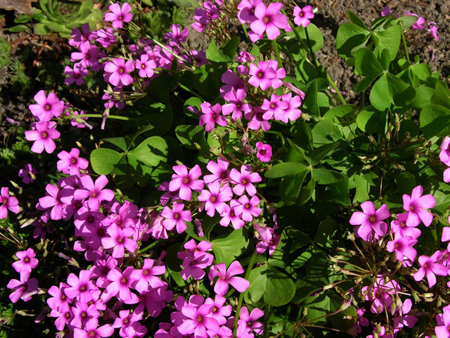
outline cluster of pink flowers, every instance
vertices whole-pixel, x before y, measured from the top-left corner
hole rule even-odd
[[[405,16],[413,16],[417,17],[417,21],[411,26],[411,29],[416,30],[425,30],[432,36],[435,41],[439,41],[439,36],[438,38],[437,32],[438,28],[436,22],[430,21],[427,22],[424,18],[415,13],[408,11],[403,10]],[[390,15],[394,10],[389,8],[388,6],[385,6],[380,14],[384,17]]]
[[[15,303],[19,301],[19,298],[25,302],[30,301],[33,295],[38,293],[38,281],[34,278],[30,278],[31,273],[33,269],[37,267],[39,261],[35,258],[36,255],[33,249],[29,248],[28,250],[22,251],[17,252],[15,256],[19,259],[12,264],[12,265],[15,270],[20,274],[20,280],[13,279],[7,284],[7,288],[12,290],[12,291],[9,297],[11,302]]]
[[[8,212],[8,210],[14,213],[18,213],[20,210],[18,199],[10,194],[9,189],[8,187],[3,187],[1,188],[0,201],[0,219],[4,219],[7,218]]]
[[[203,33],[207,29],[208,29],[212,21],[219,19],[221,12],[221,7],[224,3],[220,0],[209,0],[203,2],[200,7],[196,8],[195,12],[194,21],[196,21],[192,24],[192,28],[196,30],[200,33]]]

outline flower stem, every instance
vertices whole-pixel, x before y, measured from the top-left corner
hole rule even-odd
[[[272,40],[272,43],[277,59],[280,69],[282,67],[282,63],[278,47],[278,45],[276,41],[277,40]]]
[[[72,119],[81,118],[102,118],[105,116],[102,114],[84,114],[80,115],[68,115],[67,117]],[[126,117],[128,116],[112,115],[108,115],[107,118],[110,119],[122,120],[126,121],[130,121],[134,120],[134,118]]]
[[[403,44],[405,51],[406,57],[409,64],[410,64],[410,59],[408,50],[405,37],[404,34],[403,29],[402,27],[401,33]]]
[[[195,67],[186,62],[186,60],[182,58],[178,55],[173,52],[173,51],[169,49],[164,45],[158,41],[153,38],[149,36],[146,36],[149,38],[156,44],[171,54],[180,61],[187,67],[192,70],[195,70]]]
[[[233,337],[236,337],[237,330],[238,326],[238,322],[240,314],[240,310],[242,306],[244,296],[244,292],[242,292],[239,297],[238,303],[235,315],[234,327],[233,332]],[[256,249],[255,249],[251,258],[245,275],[245,279],[248,280],[257,255]]]
[[[158,240],[150,244],[144,248],[140,250],[139,251],[140,254],[144,253],[159,245],[160,243],[161,245],[161,241]]]

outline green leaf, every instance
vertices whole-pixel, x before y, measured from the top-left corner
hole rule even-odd
[[[208,48],[206,55],[208,60],[219,63],[228,63],[232,61],[235,53],[236,49],[240,42],[240,37],[234,37],[234,38],[225,43],[220,49],[217,48],[216,43],[214,38],[212,38]]]
[[[375,31],[373,34],[373,39],[376,47],[380,47],[382,49],[386,49],[389,51],[390,61],[392,62],[395,58],[397,54],[400,45],[401,35],[401,30],[400,26],[392,26],[386,30],[380,31]]]
[[[293,176],[284,177],[281,182],[280,187],[280,198],[284,201],[286,205],[291,205],[295,204],[300,192],[302,186],[307,174],[310,171],[306,169]]]
[[[305,94],[305,99],[303,102],[303,106],[309,111],[311,115],[316,116],[320,116],[320,111],[318,99],[318,84],[317,79],[314,79],[311,83],[307,90]]]
[[[46,24],[42,23],[38,23],[34,26],[33,31],[34,29],[34,34],[39,35],[46,35],[50,34],[50,30]]]
[[[316,235],[314,239],[314,242],[318,243],[328,248],[332,248],[334,239],[339,232],[339,228],[338,223],[333,219],[328,217],[320,222]]]
[[[445,86],[438,82],[436,85],[434,94],[431,99],[432,104],[437,105],[443,106],[444,107],[450,109],[450,94],[449,89]]]
[[[9,29],[10,32],[14,33],[23,32],[29,30],[30,28],[25,25],[18,25],[14,26],[10,28]]]
[[[317,164],[329,153],[339,146],[340,142],[335,142],[333,143],[324,145],[314,150],[311,154],[312,164],[313,166]]]
[[[107,175],[111,173],[114,168],[114,166],[118,163],[122,156],[121,154],[111,149],[105,148],[99,148],[92,151],[90,155],[90,161],[94,172],[100,175]]]
[[[305,30],[307,30],[308,31],[310,47],[314,53],[320,50],[323,46],[324,41],[322,32],[321,31],[317,26],[312,23],[311,23],[305,28],[301,26],[295,28],[298,32],[301,38],[308,44],[308,42]]]
[[[336,183],[332,184],[329,185],[330,190],[332,197],[330,201],[341,204],[342,205],[346,207],[350,205],[351,203],[349,193],[349,180],[345,175],[344,178],[340,181]]]
[[[390,108],[393,102],[396,106],[403,107],[411,103],[414,98],[415,94],[415,90],[410,86],[401,80],[389,73],[382,75],[375,83],[369,97],[372,105],[377,109],[383,111]]]
[[[430,138],[436,136],[441,137],[446,136],[450,134],[450,110],[442,106],[436,105],[431,105],[426,107],[421,111],[420,116],[420,125],[426,137]]]
[[[245,252],[249,242],[248,238],[244,234],[242,228],[237,230],[233,230],[228,236],[215,239],[211,242],[215,258],[216,264],[223,263],[228,266],[238,257]]]
[[[358,93],[362,92],[368,88],[371,84],[378,76],[379,75],[372,75],[374,76],[369,76],[365,78],[364,78],[359,82],[357,84],[354,89],[355,92]]]
[[[336,117],[339,122],[342,118],[346,117],[353,118],[354,114],[356,110],[356,106],[354,105],[340,105],[330,109],[323,117],[323,120],[330,120],[328,121],[335,122],[334,118]]]
[[[355,67],[358,73],[364,77],[369,77],[380,75],[383,71],[383,67],[378,60],[373,52],[367,48],[361,48],[355,55]]]
[[[355,195],[353,201],[355,203],[361,203],[366,201],[370,199],[369,194],[370,189],[370,185],[368,181],[361,175],[353,175],[356,187],[356,190]]]
[[[381,55],[379,57],[380,62],[383,68],[383,69],[387,71],[389,69],[390,61],[390,55],[388,50],[386,49],[382,49]]]
[[[345,178],[346,177],[342,174],[336,171],[327,169],[313,169],[312,172],[312,176],[315,181],[319,184],[324,185],[333,184],[339,182]]]
[[[347,15],[349,18],[350,22],[368,31],[368,29],[367,27],[361,19],[355,14],[349,10],[347,10]]]
[[[406,15],[408,16],[403,16],[393,20],[392,23],[393,24],[397,24],[401,25],[402,29],[405,30],[413,25],[418,19],[419,18],[413,15]]]
[[[156,136],[148,138],[142,142],[134,149],[128,152],[127,156],[130,164],[135,168],[139,164],[144,164],[151,167],[157,167],[161,161],[166,163],[168,152],[168,148],[167,144],[163,138]]]
[[[283,177],[296,175],[303,171],[308,170],[308,167],[300,163],[294,162],[286,162],[284,163],[274,165],[270,170],[269,170],[265,173],[265,177],[268,178],[281,178]]]
[[[416,186],[416,182],[415,177],[411,172],[405,171],[406,172],[401,172],[396,178],[395,180],[397,188],[400,193],[412,191]]]
[[[370,32],[366,29],[359,26],[353,23],[345,23],[338,28],[336,40],[336,44],[337,50],[340,56],[346,59],[352,57],[359,49],[364,47],[368,40]]]
[[[371,134],[377,132],[383,135],[385,131],[386,119],[386,113],[375,109],[371,106],[365,106],[358,114],[356,120],[359,129],[366,133]]]
[[[30,21],[31,20],[31,16],[26,14],[20,14],[14,21],[14,23],[26,23]]]
[[[315,190],[316,182],[312,177],[311,177],[310,181],[307,183],[305,187],[301,190],[299,198],[297,203],[299,204],[297,205],[302,205],[306,203],[312,196]]]
[[[415,87],[416,94],[412,102],[411,103],[412,107],[416,109],[422,109],[431,104],[432,102],[432,97],[434,94],[435,90],[432,88],[425,86],[417,86],[419,87]]]
[[[428,78],[431,77],[431,70],[429,65],[427,64],[420,63],[418,64],[412,65],[410,68],[413,73],[423,82],[427,82]]]
[[[197,125],[180,125],[175,128],[175,133],[179,141],[187,148],[192,149],[196,149],[195,144],[196,143],[203,146],[206,142],[205,135],[205,129]]]
[[[250,285],[244,295],[244,298],[247,303],[254,303],[263,298],[265,303],[272,306],[281,306],[285,305],[291,301],[295,294],[295,285],[291,278],[290,278],[285,274],[268,264],[264,264],[263,266],[253,269],[250,274],[249,279]]]
[[[326,144],[335,142],[342,139],[342,135],[340,131],[332,121],[323,120],[315,124],[312,130],[312,133],[314,142],[314,146],[320,146]]]

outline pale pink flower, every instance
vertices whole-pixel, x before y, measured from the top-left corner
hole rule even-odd
[[[133,17],[133,14],[131,14],[131,7],[128,3],[124,3],[121,8],[119,3],[115,3],[109,6],[110,13],[106,13],[105,16],[105,21],[113,21],[112,27],[119,29],[123,28],[123,22],[127,23],[131,21]]]
[[[89,162],[85,159],[79,157],[81,151],[77,148],[72,148],[70,152],[64,151],[61,152],[57,155],[60,160],[57,163],[57,170],[65,174],[80,176],[80,169],[84,170],[88,168]]]
[[[414,274],[414,279],[417,281],[421,281],[426,275],[428,282],[430,288],[436,284],[436,275],[443,276],[447,276],[447,269],[443,264],[437,263],[442,257],[442,253],[439,251],[437,251],[430,257],[423,255],[419,257],[419,263],[421,266],[419,270]]]
[[[262,213],[262,209],[258,207],[260,200],[257,196],[253,196],[250,201],[247,196],[243,195],[238,200],[240,204],[235,208],[236,212],[244,221],[251,222],[253,219],[253,217],[257,217]]]
[[[173,205],[172,210],[166,206],[161,213],[161,216],[165,218],[163,222],[164,227],[170,232],[176,225],[177,232],[180,234],[187,229],[186,222],[192,221],[191,212],[188,210],[184,210],[184,204],[175,202]]]
[[[226,204],[224,203],[231,200],[233,195],[232,191],[228,184],[221,186],[220,182],[215,181],[215,182],[208,184],[209,191],[207,190],[202,190],[201,194],[198,196],[198,200],[204,203],[204,207],[209,217],[213,217],[216,210],[220,214],[223,212]]]
[[[61,116],[64,106],[64,102],[58,99],[54,93],[50,93],[47,97],[44,90],[40,90],[34,97],[34,99],[38,104],[33,104],[29,106],[29,108],[33,115],[41,122],[49,122],[52,118]]]
[[[203,180],[197,180],[202,174],[200,167],[196,165],[188,171],[187,167],[184,165],[178,165],[173,167],[174,172],[176,173],[172,175],[172,179],[169,183],[169,191],[174,192],[179,191],[179,197],[183,200],[190,201],[192,197],[191,189],[198,192],[202,190],[204,184]]]
[[[376,235],[380,236],[384,236],[387,231],[387,224],[383,220],[387,219],[390,215],[387,205],[383,204],[378,210],[375,210],[374,203],[370,201],[366,201],[361,204],[362,212],[357,212],[359,211],[353,213],[349,222],[352,225],[356,226],[354,229],[355,233],[364,240],[369,241],[372,237],[374,229]]]
[[[214,287],[214,290],[217,295],[224,296],[227,292],[230,284],[239,292],[241,293],[247,290],[250,284],[247,280],[241,277],[235,277],[235,275],[243,274],[245,272],[241,265],[238,261],[233,261],[227,270],[224,263],[217,264],[212,266],[207,277],[211,280],[211,286],[215,277],[219,277],[218,278]]]
[[[56,143],[52,140],[60,138],[60,132],[56,130],[56,122],[50,121],[48,122],[34,123],[35,130],[29,131],[25,131],[25,138],[29,141],[34,141],[30,151],[41,154],[44,150],[48,153],[52,153],[56,148]]]
[[[256,6],[254,14],[256,19],[250,23],[251,30],[260,36],[265,32],[269,40],[274,40],[281,34],[280,29],[286,29],[289,25],[286,16],[283,14],[281,14],[282,4],[280,3],[270,3],[268,7],[262,2]]]
[[[252,183],[256,183],[261,182],[262,178],[258,173],[252,173],[252,165],[241,165],[240,172],[234,168],[230,171],[230,177],[233,183],[236,184],[232,191],[237,195],[242,195],[246,191],[250,196],[254,196],[257,191],[255,187]]]
[[[312,6],[308,5],[302,8],[295,6],[293,13],[294,18],[294,22],[297,26],[301,26],[306,27],[310,24],[310,19],[314,18],[314,14],[312,8]]]
[[[133,60],[129,60],[125,62],[125,59],[121,58],[114,58],[113,60],[106,63],[105,65],[104,72],[105,80],[109,82],[115,86],[121,85],[126,86],[130,85],[133,81],[133,77],[128,73],[131,73],[135,68]]]
[[[417,226],[422,221],[425,226],[429,227],[433,220],[433,216],[431,212],[424,210],[425,209],[429,209],[435,207],[436,202],[433,196],[429,194],[422,196],[423,192],[423,188],[419,185],[413,189],[411,196],[404,194],[403,197],[403,209],[407,212],[408,216],[406,223],[406,225],[411,226]]]
[[[14,213],[18,213],[20,210],[20,208],[18,204],[18,200],[16,197],[10,196],[9,188],[7,187],[3,187],[1,188],[0,201],[0,219],[5,219],[7,216],[8,210],[9,210]]]
[[[222,110],[222,106],[218,103],[213,106],[208,102],[205,102],[200,105],[202,114],[200,117],[199,122],[199,126],[205,126],[206,132],[210,133],[215,126],[216,123],[223,127],[227,125],[227,121],[223,115],[221,115]]]

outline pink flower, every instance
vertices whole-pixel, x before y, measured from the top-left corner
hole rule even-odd
[[[101,243],[105,249],[109,249],[113,248],[112,257],[117,258],[124,258],[124,251],[125,247],[131,254],[135,251],[137,247],[136,241],[130,238],[135,232],[134,228],[127,227],[123,229],[116,225],[117,224],[113,224],[108,227],[107,232],[110,237],[105,237],[101,239]]]
[[[274,229],[266,226],[267,227],[262,227],[258,224],[255,224],[255,229],[260,237],[260,241],[257,243],[256,247],[256,251],[260,254],[264,253],[268,248],[269,250],[269,255],[272,255],[276,248],[280,240],[280,235],[274,233]]]
[[[297,6],[295,6],[293,13],[294,18],[294,22],[297,26],[301,26],[306,27],[310,24],[310,19],[314,18],[314,14],[312,8],[313,7],[309,5],[304,7],[303,8],[303,9]]]
[[[239,201],[234,200],[230,200],[230,205],[225,205],[225,209],[223,211],[220,216],[221,216],[220,225],[225,227],[229,225],[230,221],[231,222],[234,229],[236,230],[242,228],[245,224],[245,222],[237,215],[236,211],[236,207],[240,205]]]
[[[52,310],[56,310],[62,313],[62,312],[66,312],[68,311],[70,307],[69,305],[72,301],[72,299],[65,294],[65,290],[69,287],[67,284],[61,282],[59,289],[57,286],[53,286],[48,290],[48,294],[53,296],[47,299],[47,303]]]
[[[186,222],[190,222],[192,219],[190,210],[184,210],[184,204],[174,202],[173,206],[173,210],[166,206],[161,213],[161,216],[166,219],[162,223],[167,230],[170,231],[176,226],[177,232],[180,234],[187,229]]]
[[[436,316],[436,318],[438,326],[435,327],[435,331],[437,338],[449,338],[450,336],[450,332],[448,329],[450,325],[450,305],[448,305],[443,308],[443,313]]]
[[[0,204],[2,204],[0,207],[0,219],[5,219],[7,216],[8,210],[9,210],[14,213],[18,213],[20,211],[20,207],[19,207],[17,198],[12,196],[10,196],[9,188],[7,187],[2,187],[1,189],[0,200]]]
[[[169,191],[174,192],[179,190],[179,197],[183,200],[190,201],[192,197],[191,189],[198,192],[202,190],[204,184],[203,180],[197,180],[202,174],[200,167],[196,165],[188,172],[186,165],[178,165],[173,167],[174,172],[176,173],[172,175],[172,179],[169,183]]]
[[[181,334],[185,335],[194,334],[195,337],[207,337],[206,330],[218,331],[219,325],[217,321],[213,318],[209,316],[211,312],[213,305],[209,304],[204,304],[198,307],[188,306],[184,306],[181,310],[182,314],[187,318],[182,324],[178,326],[178,330]]]
[[[239,3],[238,8],[239,12],[238,13],[238,18],[241,24],[246,24],[244,23],[250,22],[250,23],[257,19],[254,14],[256,8],[258,4],[262,2],[262,0],[243,0]]]
[[[285,15],[280,13],[282,8],[282,3],[270,3],[268,7],[262,2],[256,6],[254,14],[256,18],[250,25],[252,31],[261,36],[265,31],[269,40],[274,40],[281,34],[280,29],[286,29],[289,25],[287,19]]]
[[[110,324],[106,324],[98,328],[98,318],[93,318],[88,321],[83,329],[78,328],[74,328],[73,338],[98,338],[111,337],[114,333],[114,328],[112,328]]]
[[[65,84],[70,85],[74,82],[79,86],[83,84],[84,82],[83,77],[87,76],[88,72],[86,68],[81,65],[81,63],[76,63],[78,64],[74,64],[73,68],[66,66],[64,70],[65,75],[69,75],[68,76],[64,81]]]
[[[441,238],[441,241],[444,242],[450,241],[450,227],[444,227],[443,230]],[[447,247],[447,250],[449,250],[450,246],[450,242]],[[449,215],[448,221],[450,224],[450,217]]]
[[[110,4],[109,9],[112,13],[106,13],[105,16],[105,21],[113,21],[112,27],[119,29],[123,28],[123,22],[127,23],[131,21],[133,17],[131,13],[131,8],[129,4],[128,3],[124,3],[121,8],[118,3],[115,3],[111,5]]]
[[[251,76],[248,82],[255,87],[259,86],[262,90],[266,90],[272,86],[272,80],[276,79],[277,77],[276,71],[271,67],[269,62],[263,61],[258,61],[258,65],[250,64],[250,68],[249,73]]]
[[[230,103],[222,105],[222,111],[225,116],[232,114],[232,119],[234,120],[242,118],[243,113],[249,113],[252,109],[251,105],[243,102],[246,97],[246,93],[244,89],[239,89],[235,91],[230,91],[224,95],[224,99]]]
[[[94,210],[98,210],[102,201],[112,201],[114,197],[114,192],[109,189],[104,189],[108,182],[108,180],[105,175],[99,176],[94,183],[92,179],[89,175],[83,175],[80,179],[82,185],[82,189],[79,189],[74,192],[74,200],[83,200],[88,198],[88,207]]]
[[[375,230],[376,235],[380,236],[384,236],[387,231],[387,225],[383,220],[387,219],[390,215],[387,205],[383,204],[378,210],[375,210],[374,202],[367,201],[361,204],[361,208],[363,209],[363,212],[354,212],[349,222],[352,225],[359,225],[354,228],[355,233],[365,241],[369,241],[372,237],[372,231]]]
[[[143,264],[142,269],[137,269],[133,271],[129,277],[137,281],[135,287],[138,292],[141,293],[144,291],[147,291],[149,284],[152,289],[165,284],[161,279],[155,276],[164,275],[166,269],[164,265],[154,265],[154,260],[150,259],[145,259]]]
[[[253,196],[250,201],[247,196],[243,195],[238,200],[240,204],[235,208],[236,212],[244,221],[251,222],[253,219],[253,217],[257,217],[262,213],[262,209],[258,207],[260,200],[257,196]]]
[[[29,248],[28,249],[24,251],[20,251],[15,254],[17,258],[19,258],[20,259],[12,264],[12,265],[15,270],[19,273],[20,273],[20,279],[23,280],[28,280],[32,270],[33,269],[38,265],[38,261],[35,257],[36,255],[33,249]]]
[[[231,315],[232,309],[231,305],[224,306],[226,300],[227,299],[219,295],[216,295],[214,299],[208,298],[205,300],[205,304],[209,304],[213,305],[212,309],[211,310],[211,317],[215,319],[220,324],[218,325],[222,325],[226,324],[226,318],[224,317],[227,317]]]
[[[93,283],[90,279],[91,271],[87,270],[81,270],[78,277],[73,273],[69,274],[67,279],[67,283],[71,286],[65,290],[65,294],[72,299],[76,298],[79,302],[85,303],[89,302],[92,298],[91,290],[97,290],[96,286]]]
[[[145,54],[143,54],[140,59],[141,60],[136,60],[136,69],[139,70],[139,76],[142,78],[147,78],[145,77],[151,78],[154,74],[154,70],[157,66],[154,60],[149,59],[149,55]]]
[[[401,237],[397,234],[394,240],[388,242],[386,248],[388,252],[394,252],[395,250],[397,260],[401,261],[408,264],[405,266],[411,266],[415,259],[418,252],[412,247],[417,243],[417,239],[410,237]],[[407,259],[405,262],[405,258]]]
[[[90,27],[88,23],[86,23],[82,25],[82,31],[81,31],[77,28],[72,28],[72,32],[71,35],[72,39],[69,40],[69,45],[74,47],[79,48],[80,44],[86,41],[87,41],[91,40],[95,38],[95,32],[90,32]]]
[[[428,22],[428,24],[429,28],[427,30],[434,39],[435,41],[439,41],[439,38],[437,34],[438,27],[437,29],[436,23]]]
[[[86,68],[91,67],[91,70],[95,72],[99,71],[102,65],[98,61],[100,57],[100,50],[94,45],[92,45],[87,41],[80,44],[79,48],[81,52],[72,52],[71,57],[71,62],[75,62],[79,61],[81,67]]]
[[[88,168],[89,162],[85,159],[79,157],[80,153],[79,148],[72,148],[70,152],[62,151],[57,156],[61,160],[57,162],[57,170],[65,174],[80,176],[80,169],[84,170]]]
[[[259,107],[255,107],[253,112],[248,113],[250,114],[245,114],[245,118],[250,121],[248,125],[248,128],[252,130],[257,130],[262,129],[263,131],[267,131],[271,129],[271,125],[269,121],[265,120],[263,117],[265,111],[263,110]]]
[[[384,276],[378,275],[374,282],[372,286],[366,286],[362,288],[362,294],[365,295],[365,300],[372,302],[370,309],[373,314],[382,313],[385,308],[390,308],[393,301],[392,296],[397,294],[401,289],[400,285],[394,280],[390,280],[386,282]]]
[[[440,146],[441,152],[440,151],[439,157],[442,162],[447,165],[450,165],[450,137],[448,136],[446,136],[443,140]]]
[[[216,123],[223,127],[227,125],[227,121],[224,116],[221,115],[222,110],[222,106],[218,103],[212,106],[209,102],[205,102],[200,105],[202,114],[200,117],[199,124],[201,126],[205,126],[206,132],[210,133],[215,126]]]
[[[119,335],[122,337],[128,337],[130,332],[129,332],[128,328],[133,325],[133,323],[137,322],[141,320],[142,320],[142,313],[137,314],[135,310],[133,313],[130,313],[130,310],[121,310],[123,311],[119,311],[119,317],[116,318],[112,326],[114,328],[119,328]]]
[[[60,133],[55,129],[56,125],[56,122],[51,121],[47,122],[35,123],[34,126],[36,130],[29,131],[25,131],[25,138],[29,141],[35,141],[31,147],[31,151],[37,153],[41,154],[44,150],[48,153],[52,153],[56,148],[56,143],[52,140],[60,138]]]
[[[118,299],[126,304],[135,304],[139,302],[138,297],[130,291],[130,287],[134,287],[136,280],[132,278],[132,274],[135,269],[132,267],[128,266],[123,272],[117,267],[109,272],[106,278],[112,282],[106,287],[106,290],[111,297],[117,296]]]
[[[299,96],[294,96],[292,99],[292,93],[287,93],[289,94],[282,95],[282,100],[288,103],[288,107],[285,109],[285,113],[281,117],[284,118],[283,122],[288,123],[288,120],[292,121],[296,121],[301,115],[301,110],[296,108],[301,107],[301,97]]]
[[[109,27],[105,29],[101,29],[97,31],[97,37],[96,41],[100,43],[104,48],[108,48],[110,45],[115,43],[116,42],[116,38],[114,34],[114,30]]]
[[[216,181],[208,185],[209,190],[202,190],[201,194],[198,196],[198,200],[204,203],[205,210],[207,211],[208,216],[213,217],[215,213],[215,209],[220,215],[222,213],[225,207],[225,202],[231,201],[233,194],[228,184],[222,185]]]
[[[36,292],[37,294],[38,286],[38,282],[34,277],[26,281],[14,279],[10,280],[6,287],[13,290],[9,297],[12,303],[16,303],[20,298],[25,302],[29,301]]]
[[[426,21],[423,17],[419,17],[417,14],[410,12],[405,11],[404,15],[405,14],[407,16],[414,16],[418,18],[416,22],[412,25],[411,29],[416,30],[423,30],[427,27],[425,25]]]
[[[181,26],[178,24],[173,24],[170,26],[171,32],[166,33],[164,37],[166,40],[170,40],[168,45],[177,46],[179,42],[184,43],[186,40],[189,34],[189,32],[186,28],[181,31]]]
[[[221,159],[222,158],[218,158],[217,163],[213,161],[209,161],[207,165],[207,169],[213,174],[209,175],[205,175],[204,178],[204,182],[208,184],[213,182],[217,180],[221,183],[226,183],[229,179],[229,172],[228,170],[229,162]]]
[[[256,144],[257,154],[257,158],[261,160],[263,162],[268,162],[271,160],[272,154],[272,148],[269,144],[265,144],[261,142],[257,142]]]
[[[398,214],[397,216],[398,220],[393,220],[391,223],[391,231],[397,235],[397,234],[401,237],[405,237],[409,236],[413,238],[417,238],[421,236],[421,232],[418,228],[417,230],[417,225],[413,226],[407,226],[406,222],[408,217],[408,216],[407,212],[403,214]]]
[[[29,108],[33,115],[37,118],[39,122],[46,122],[51,120],[52,118],[61,116],[64,106],[64,102],[58,99],[54,93],[50,93],[47,98],[44,90],[40,90],[34,97],[34,99],[38,104],[33,104],[29,106]]]
[[[115,86],[121,85],[126,86],[130,85],[133,81],[133,77],[129,73],[135,69],[133,60],[129,60],[125,62],[125,59],[121,58],[114,58],[113,61],[110,61],[105,64],[105,80],[109,82]]]
[[[257,191],[252,183],[256,183],[261,182],[262,178],[258,173],[252,173],[252,165],[242,165],[239,173],[234,167],[230,173],[230,177],[235,185],[233,192],[237,195],[242,195],[246,191],[250,196],[254,196]]]
[[[246,306],[243,306],[240,311],[240,317],[239,315],[237,335],[239,337],[253,337],[253,331],[258,335],[262,334],[264,330],[264,324],[256,320],[264,316],[264,312],[258,308],[254,308],[250,314]]]
[[[424,277],[426,273],[428,283],[430,288],[436,284],[436,275],[443,276],[447,276],[447,269],[444,265],[437,263],[442,257],[442,253],[439,251],[437,251],[430,257],[423,255],[419,257],[419,263],[421,266],[419,270],[414,274],[414,279],[417,281],[421,281]]]
[[[279,121],[283,121],[283,122],[287,123],[286,109],[289,107],[289,103],[281,100],[282,97],[272,93],[270,102],[265,98],[261,108],[266,111],[263,116],[264,120],[269,120],[274,118]]]
[[[22,182],[25,184],[29,184],[33,182],[34,182],[34,178],[37,172],[36,171],[32,166],[31,164],[26,164],[24,168],[19,170],[19,172],[18,176],[22,178]]]
[[[403,197],[403,207],[406,212],[407,210],[408,217],[406,223],[407,226],[415,226],[419,225],[421,220],[427,228],[433,222],[433,216],[431,212],[424,210],[432,208],[437,204],[433,196],[429,194],[422,196],[423,192],[423,188],[419,185],[413,189],[411,196],[404,194]]]
[[[245,279],[241,277],[232,277],[245,272],[241,265],[238,261],[232,262],[227,270],[224,263],[217,264],[212,266],[208,275],[212,286],[214,277],[218,277],[214,289],[217,295],[224,296],[227,292],[229,287],[228,284],[231,284],[237,291],[241,293],[247,290],[250,283]]]

